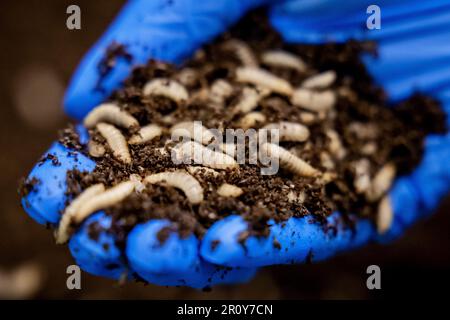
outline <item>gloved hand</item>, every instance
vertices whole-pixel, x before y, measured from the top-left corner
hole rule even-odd
[[[393,99],[400,99],[408,95],[415,89],[422,89],[448,102],[445,107],[450,111],[450,70],[445,62],[449,60],[448,40],[450,1],[430,1],[413,4],[408,0],[382,1],[378,3],[382,10],[382,29],[371,31],[365,29],[367,2],[363,1],[336,2],[327,0],[317,1],[219,0],[198,2],[190,0],[166,1],[133,0],[129,2],[107,32],[85,57],[75,74],[66,96],[65,105],[68,114],[80,120],[115,89],[128,74],[133,63],[143,63],[151,57],[165,61],[178,62],[192,54],[195,49],[223,31],[251,8],[270,2],[273,6],[270,12],[271,21],[288,42],[320,42],[326,40],[342,41],[350,37],[375,39],[380,41],[380,60],[364,57],[366,63],[376,80],[383,85]],[[246,243],[247,251],[238,243],[237,235],[247,227],[239,216],[230,216],[213,225],[201,242],[193,236],[182,240],[174,233],[163,246],[157,245],[156,234],[168,221],[151,221],[135,227],[129,235],[125,253],[114,245],[114,236],[103,230],[96,242],[89,235],[89,226],[95,222],[107,229],[111,220],[101,211],[87,219],[70,241],[69,246],[76,261],[84,270],[97,275],[119,278],[129,265],[132,272],[150,282],[162,285],[185,285],[199,288],[218,283],[233,283],[249,279],[255,271],[254,267],[284,263],[302,262],[308,259],[319,260],[374,240],[387,241],[399,235],[415,221],[431,212],[450,189],[450,152],[450,136],[431,136],[427,139],[425,154],[421,164],[410,176],[398,178],[390,193],[395,219],[386,235],[379,236],[367,220],[358,220],[355,234],[339,229],[336,235],[325,233],[320,226],[308,222],[308,218],[290,218],[284,227],[273,223],[270,236],[266,239],[249,238]],[[37,222],[56,224],[65,205],[65,180],[67,170],[75,168],[92,172],[96,163],[77,152],[70,152],[57,142],[48,152],[57,156],[60,165],[56,165],[49,159],[35,167],[29,176],[39,178],[41,185],[22,201],[27,211]],[[134,60],[119,59],[111,72],[101,83],[103,91],[95,90],[99,77],[97,67],[108,45],[114,41],[125,44],[128,52],[132,54]],[[87,132],[83,127],[77,126],[83,144],[88,142]],[[330,223],[339,224],[338,212],[329,217]],[[282,246],[281,250],[273,248],[274,236]],[[211,250],[211,243],[216,240],[221,241],[215,250]],[[233,267],[229,268],[218,267],[214,264]]]

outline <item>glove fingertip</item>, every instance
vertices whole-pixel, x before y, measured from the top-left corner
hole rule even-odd
[[[26,180],[25,185],[29,185],[28,190],[21,200],[25,211],[40,224],[46,223],[55,224],[59,221],[61,214],[65,207],[66,197],[65,193],[67,188],[66,183],[66,179],[67,171],[77,168],[80,170],[91,171],[95,168],[95,163],[85,156],[77,151],[69,149],[59,143],[54,143],[35,166],[30,173]]]
[[[131,267],[139,274],[150,273],[166,273],[181,272],[193,267],[198,258],[198,242],[193,234],[182,240],[176,232],[170,229],[170,222],[165,220],[150,220],[148,222],[135,226],[128,236],[126,248],[126,254]]]
[[[85,271],[94,275],[107,277],[114,279],[119,279],[127,270],[123,257],[120,250],[116,245],[114,236],[105,231],[111,227],[111,217],[106,216],[103,212],[98,212],[87,219],[79,229],[72,237],[69,243],[69,249],[78,266]]]
[[[210,228],[203,240],[201,247],[201,255],[208,261],[215,263],[234,267],[238,266],[255,267],[277,264],[289,264],[323,260],[341,251],[355,248],[369,241],[373,236],[373,225],[368,221],[362,220],[355,223],[354,230],[344,225],[339,213],[333,213],[324,224],[316,222],[313,217],[292,218],[277,224],[271,222],[270,233],[267,237],[250,236],[240,242],[239,237],[247,228],[247,224],[238,216],[233,216],[217,222]]]

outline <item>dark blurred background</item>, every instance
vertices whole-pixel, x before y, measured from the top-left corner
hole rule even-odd
[[[164,288],[136,283],[119,286],[116,282],[96,277],[83,273],[81,290],[67,290],[66,285],[66,267],[74,263],[67,248],[55,245],[51,232],[30,219],[20,207],[17,189],[19,179],[27,174],[37,160],[56,137],[56,131],[69,120],[62,112],[61,99],[70,77],[82,55],[90,47],[119,10],[124,1],[101,0],[68,1],[64,0],[38,1],[1,1],[0,6],[0,87],[1,173],[0,200],[0,298],[39,298],[82,299],[115,298],[127,299],[218,298],[226,299],[245,298],[253,299],[302,298],[371,298],[440,297],[442,291],[448,289],[450,282],[450,198],[446,200],[431,219],[421,222],[407,232],[403,238],[388,246],[372,245],[351,253],[347,253],[322,263],[310,265],[282,266],[263,269],[249,284],[214,288],[210,293],[184,288]],[[369,291],[366,287],[366,267],[372,264],[380,265],[382,273],[382,290]],[[66,28],[66,7],[72,4],[80,6],[82,13],[82,29],[71,31]]]

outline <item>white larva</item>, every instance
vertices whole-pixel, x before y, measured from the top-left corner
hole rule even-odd
[[[223,48],[227,50],[233,51],[244,66],[253,67],[257,67],[258,63],[256,58],[251,49],[247,44],[241,41],[236,39],[233,39],[228,41],[223,44]]]
[[[173,157],[176,161],[184,163],[192,163],[202,165],[214,169],[223,169],[221,170],[230,169],[234,169],[238,168],[238,164],[233,157],[223,153],[214,151],[194,141],[189,141],[187,142],[178,144],[173,150]]]
[[[256,108],[258,105],[258,103],[261,98],[261,94],[255,89],[247,87],[244,87],[240,98],[236,105],[233,108],[233,113],[242,113],[244,114],[249,112]]]
[[[168,156],[170,155],[168,151],[164,148],[166,147],[161,147],[159,148],[155,148],[154,150],[164,156]]]
[[[306,89],[322,89],[326,88],[330,86],[334,83],[336,79],[336,75],[335,71],[330,70],[313,76],[308,78],[302,82],[301,86]]]
[[[130,181],[134,183],[135,185],[135,191],[138,193],[142,193],[145,189],[146,188],[144,183],[142,183],[142,179],[140,175],[136,174],[131,174],[130,177]]]
[[[235,143],[222,143],[220,146],[220,150],[226,154],[234,158],[236,158],[235,157],[237,153],[237,144]]]
[[[161,136],[162,132],[162,128],[159,126],[155,124],[151,124],[141,128],[138,132],[129,139],[129,144],[141,144],[150,141],[159,136]]]
[[[190,138],[200,143],[207,145],[214,141],[215,137],[212,132],[202,125],[200,121],[187,121],[181,122],[176,124],[170,128],[171,138],[175,141],[181,137],[185,137]]]
[[[366,197],[369,201],[373,202],[379,199],[388,191],[392,184],[396,174],[396,166],[392,163],[388,163],[382,167],[375,175],[372,181],[371,188],[366,192]]]
[[[158,183],[165,183],[170,186],[177,188],[183,191],[183,192],[192,204],[197,204],[203,201],[203,189],[198,181],[194,177],[187,173],[183,171],[176,171],[174,172],[165,172],[154,174],[147,176],[144,180],[145,183],[157,184]]]
[[[227,183],[223,183],[218,189],[217,192],[220,196],[225,197],[234,197],[232,198],[238,197],[243,194],[243,190],[239,187]]]
[[[263,69],[257,68],[245,67],[241,67],[236,69],[236,81],[243,83],[248,83],[267,88],[274,92],[287,96],[291,96],[293,93],[293,88],[289,82]]]
[[[105,147],[100,143],[93,140],[90,140],[88,143],[88,151],[89,155],[96,158],[101,157],[105,154]]]
[[[310,132],[308,128],[303,125],[298,123],[282,121],[278,123],[270,123],[263,127],[264,129],[271,130],[278,130],[279,136],[280,141],[289,141],[302,142],[307,140],[310,136]]]
[[[301,112],[299,115],[300,121],[305,124],[308,125],[313,124],[317,119],[316,115],[312,114],[314,113],[305,112]]]
[[[158,96],[162,96],[170,99],[174,101],[178,104],[188,100],[189,95],[185,87],[178,82],[177,81],[165,78],[158,78],[150,81],[144,86],[143,90],[143,94],[147,96],[153,95]]]
[[[390,228],[391,227],[394,216],[394,215],[391,203],[390,198],[389,196],[385,196],[380,202],[378,208],[377,214],[376,221],[377,230],[379,234],[383,234],[387,232]]]
[[[328,170],[332,170],[335,169],[335,164],[331,156],[328,152],[324,151],[321,151],[320,156],[321,165]]]
[[[273,50],[262,53],[261,60],[265,65],[277,67],[281,67],[294,69],[300,72],[304,72],[306,69],[306,65],[303,60],[299,57],[291,53],[285,51],[279,50]]]
[[[184,68],[175,76],[176,80],[180,83],[185,86],[192,86],[196,83],[198,75],[198,73],[195,69],[189,68]]]
[[[355,171],[354,186],[357,193],[361,194],[367,192],[367,191],[370,187],[371,183],[370,174],[370,162],[366,159],[362,159],[360,160],[355,162],[353,165]]]
[[[83,204],[96,196],[104,191],[105,189],[104,185],[100,183],[91,186],[86,189],[73,200],[67,207],[64,212],[59,223],[58,228],[55,233],[56,243],[61,244],[67,242],[70,236],[70,226],[72,222],[73,216],[78,212],[80,208]]]
[[[377,149],[378,148],[376,143],[374,142],[368,142],[362,146],[360,150],[361,154],[366,155],[372,155],[376,153]]]
[[[135,189],[136,183],[132,181],[124,181],[109,189],[101,193],[100,193],[86,201],[81,205],[73,216],[74,223],[80,223],[89,216],[93,213],[97,211],[114,205],[119,203],[129,196]]]
[[[239,124],[239,125],[242,129],[246,130],[250,128],[254,128],[263,124],[266,122],[266,117],[263,113],[254,111],[256,112],[252,112],[248,113],[240,119]]]
[[[320,175],[319,171],[303,160],[288,151],[282,147],[275,144],[269,143],[265,143],[261,145],[262,149],[268,156],[278,158],[280,162],[281,166],[285,167],[288,170],[300,176],[309,177],[314,177]]]
[[[119,160],[125,163],[131,163],[132,159],[129,151],[127,142],[125,138],[122,133],[118,129],[111,125],[104,123],[98,123],[96,127],[100,134],[105,138],[115,157]]]
[[[375,139],[379,136],[378,127],[373,124],[367,123],[357,122],[353,122],[348,125],[348,130],[360,139]]]
[[[330,183],[332,181],[336,180],[338,176],[336,172],[332,172],[328,171],[324,173],[323,173],[320,178],[321,183],[326,184]]]
[[[214,82],[211,86],[208,97],[209,101],[214,108],[219,108],[223,107],[225,102],[228,97],[230,97],[233,92],[233,88],[230,83],[229,84],[226,80],[220,79],[219,79],[215,81]]]
[[[346,156],[347,152],[343,145],[338,133],[335,130],[329,129],[325,132],[330,141],[328,147],[329,150],[331,154],[335,156],[337,159],[341,160]]]
[[[293,191],[292,190],[288,192],[287,196],[287,200],[290,202],[295,203],[300,202],[299,200],[299,196]]]
[[[316,92],[308,89],[300,88],[294,91],[292,95],[291,102],[295,105],[314,112],[327,111],[331,109],[335,105],[336,101],[336,97],[333,91],[329,90],[324,91],[320,92]]]
[[[132,116],[128,113],[120,109],[116,104],[110,103],[105,103],[98,106],[91,111],[84,119],[84,126],[87,128],[93,128],[96,124],[100,122],[104,122],[111,123],[124,128],[128,129],[134,127],[138,127],[139,125],[138,121]]]

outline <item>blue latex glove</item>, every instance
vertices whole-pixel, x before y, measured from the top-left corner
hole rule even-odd
[[[364,57],[366,63],[376,80],[386,88],[393,99],[399,99],[408,95],[416,88],[425,90],[448,102],[446,108],[450,106],[450,88],[449,61],[448,18],[450,3],[446,1],[431,1],[414,3],[404,0],[378,2],[382,10],[382,30],[365,31],[366,9],[369,4],[365,1],[293,1],[235,0],[193,1],[150,1],[137,0],[129,2],[107,32],[85,57],[78,69],[67,92],[65,103],[67,113],[80,120],[96,105],[109,95],[129,73],[132,64],[143,63],[151,57],[167,61],[178,62],[193,53],[195,49],[223,31],[248,9],[272,1],[271,21],[288,42],[320,42],[326,40],[342,41],[350,37],[380,40],[380,60]],[[214,284],[244,281],[250,278],[255,271],[254,267],[282,263],[302,262],[311,257],[315,260],[323,259],[343,250],[348,250],[372,240],[386,241],[399,235],[416,220],[432,211],[450,188],[450,142],[448,136],[431,136],[427,139],[424,160],[411,176],[398,178],[390,193],[395,215],[391,230],[384,236],[379,238],[370,222],[363,220],[358,221],[355,234],[340,231],[335,235],[325,233],[319,225],[309,223],[307,218],[290,218],[284,227],[273,225],[270,237],[266,239],[249,238],[246,243],[247,253],[237,241],[237,235],[247,227],[239,216],[231,216],[216,223],[209,230],[201,243],[193,237],[181,240],[174,233],[162,247],[156,244],[155,236],[167,221],[151,221],[135,227],[129,235],[125,256],[115,247],[113,236],[104,231],[96,242],[87,235],[88,226],[95,221],[107,229],[110,220],[101,211],[89,218],[72,238],[69,245],[76,262],[85,270],[93,274],[117,278],[127,270],[130,276],[135,273],[150,282],[162,285],[185,285],[199,288]],[[54,166],[50,160],[32,170],[30,177],[38,177],[42,185],[22,201],[27,211],[37,222],[56,224],[65,202],[65,171],[75,168],[91,171],[95,165],[92,161],[80,154],[75,155],[56,143],[48,152],[56,154],[62,165]],[[97,65],[103,57],[106,47],[113,41],[125,44],[133,59],[132,63],[120,58],[113,70],[101,84],[104,91],[95,90],[98,80]],[[329,217],[330,223],[339,224],[338,212]],[[273,248],[273,236],[281,243],[282,250]],[[87,140],[85,129],[78,127],[84,144]],[[210,248],[213,240],[221,240],[215,251]],[[232,269],[219,268],[213,264],[236,267]],[[103,250],[106,242],[109,250]]]

